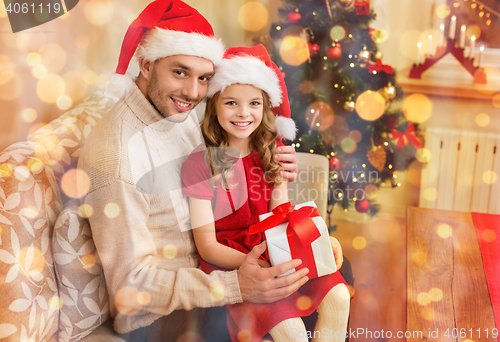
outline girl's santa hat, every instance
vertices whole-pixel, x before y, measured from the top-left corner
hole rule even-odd
[[[270,58],[265,47],[261,44],[251,47],[235,47],[227,49],[222,60],[215,68],[215,75],[210,79],[207,96],[210,97],[234,84],[248,84],[253,86],[266,92],[270,98],[272,110],[276,115],[276,127],[278,132],[278,136],[290,140],[294,140],[297,131],[295,123],[291,118],[291,114],[286,85],[284,79],[284,75]]]
[[[138,59],[142,58],[147,61],[153,62],[162,58],[175,55],[185,55],[201,57],[211,61],[216,65],[222,60],[225,48],[221,40],[216,38],[210,24],[198,11],[179,0],[156,0],[147,6],[128,28],[123,41],[116,74],[112,79],[111,90],[116,95],[124,95],[131,87],[133,81],[131,77],[125,75],[133,55]]]

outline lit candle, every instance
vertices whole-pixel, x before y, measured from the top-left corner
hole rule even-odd
[[[446,25],[442,24],[440,26],[441,33],[440,34],[440,39],[439,46],[444,46],[446,45],[445,40],[445,34],[444,32],[445,26]]]
[[[428,55],[431,56],[432,54],[432,35],[429,35],[428,38],[429,38],[428,51]]]
[[[479,62],[478,67],[481,67],[483,62],[483,58],[484,46],[482,46],[480,47]]]
[[[469,57],[471,60],[474,56],[475,43],[476,37],[474,36],[471,37],[470,48],[470,53]]]
[[[455,39],[456,23],[456,16],[453,16],[451,19],[449,31],[449,39]]]
[[[465,41],[466,31],[466,27],[467,26],[463,25],[461,27],[460,37],[460,41],[459,46],[461,48],[465,48]]]
[[[418,46],[417,55],[417,59],[416,64],[418,65],[420,64],[421,54],[422,43],[420,42],[416,45]]]

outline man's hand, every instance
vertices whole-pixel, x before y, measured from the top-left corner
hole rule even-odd
[[[254,247],[250,253],[248,253],[242,265],[238,270],[238,278],[241,294],[244,301],[256,303],[271,303],[287,297],[299,289],[309,279],[305,275],[310,271],[305,268],[283,277],[275,278],[279,275],[287,271],[300,265],[301,261],[296,259],[287,262],[280,265],[267,268],[263,268],[259,265],[258,258],[266,249],[266,241]]]
[[[283,171],[281,171],[281,176],[285,178],[288,181],[293,181],[297,178],[298,166],[298,160],[295,154],[295,148],[291,146],[281,146],[277,148],[277,154],[275,157],[276,160],[281,163],[283,167]]]
[[[343,255],[341,246],[339,242],[336,238],[330,236],[330,240],[335,259],[336,267],[337,265],[337,270],[340,269],[343,263]]]

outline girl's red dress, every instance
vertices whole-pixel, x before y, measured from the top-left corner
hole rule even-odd
[[[234,172],[229,182],[235,186],[229,191],[224,190],[220,185],[214,189],[210,184],[211,172],[209,165],[205,162],[205,147],[200,145],[191,154],[182,167],[183,191],[186,196],[200,199],[211,200],[215,221],[216,237],[218,242],[247,254],[252,248],[263,241],[262,233],[249,235],[248,226],[259,222],[259,215],[269,212],[269,203],[273,186],[265,180],[260,158],[255,150],[248,156],[237,160],[236,164],[232,168]],[[250,341],[259,341],[276,325],[282,321],[290,318],[307,316],[313,313],[331,288],[340,283],[346,283],[341,274],[337,271],[336,273],[310,280],[297,291],[287,298],[270,304],[256,304],[246,302],[227,306],[228,313],[227,322],[232,341],[239,342],[238,333],[245,334],[250,333]],[[200,257],[200,262],[202,270],[209,273],[215,270],[227,270],[206,262]],[[264,259],[270,262],[266,251]],[[300,301],[301,296],[308,296]]]

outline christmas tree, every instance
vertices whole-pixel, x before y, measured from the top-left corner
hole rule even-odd
[[[293,143],[297,151],[322,154],[328,157],[330,162],[329,201],[329,211],[335,205],[340,205],[346,210],[353,204],[359,212],[369,212],[373,216],[378,210],[375,197],[381,184],[390,183],[394,187],[399,186],[394,172],[405,170],[414,159],[420,142],[415,135],[417,125],[409,122],[398,104],[404,95],[396,83],[395,73],[391,66],[382,64],[382,55],[376,46],[384,37],[384,31],[370,28],[370,23],[376,18],[367,0],[283,0],[283,5],[279,10],[281,22],[272,24],[270,36],[273,44],[268,44],[275,62],[285,74],[293,117],[299,128],[298,138]]]

